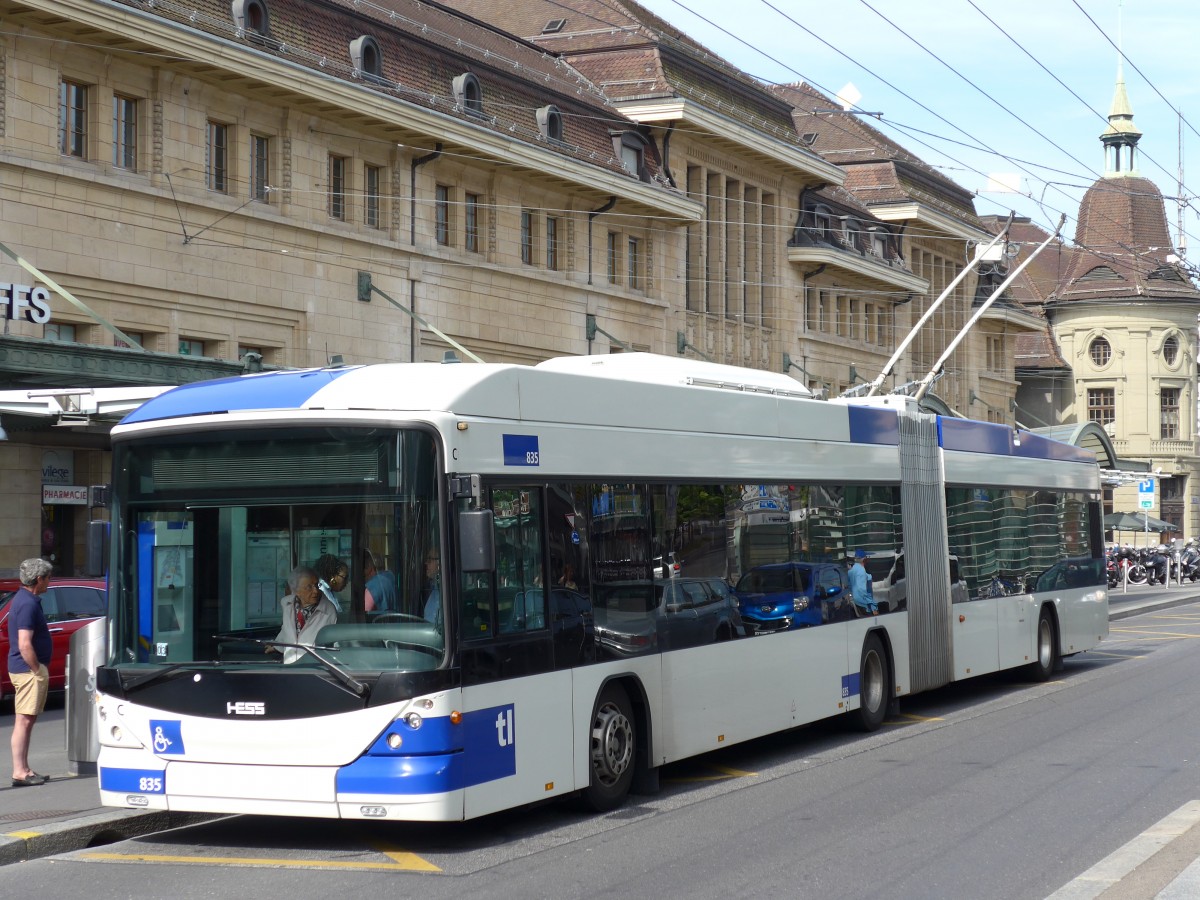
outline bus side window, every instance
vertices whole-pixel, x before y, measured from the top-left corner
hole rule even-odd
[[[497,551],[496,620],[501,633],[511,633],[544,629],[546,625],[542,537],[543,526],[540,489],[532,487],[493,489],[492,500]]]

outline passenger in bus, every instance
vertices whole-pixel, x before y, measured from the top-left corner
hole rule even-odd
[[[437,549],[431,549],[426,555],[425,560],[424,585],[422,591],[422,596],[424,600],[423,617],[428,621],[438,624],[442,621],[442,610],[440,594],[440,558]]]
[[[316,560],[314,567],[319,577],[318,588],[329,601],[337,612],[341,613],[341,605],[336,596],[345,588],[349,580],[349,568],[346,563],[331,554],[324,554]]]
[[[377,613],[398,611],[399,607],[398,589],[395,575],[390,571],[378,568],[378,559],[370,549],[364,549],[363,554],[363,576],[366,584],[364,598],[364,611]]]
[[[314,644],[320,628],[337,622],[337,611],[320,590],[318,572],[306,566],[296,566],[288,577],[290,593],[281,599],[282,611],[281,629],[274,640],[286,644]],[[284,664],[291,663],[305,655],[304,651],[294,647],[283,647],[282,651]],[[277,648],[268,645],[267,652],[279,652]]]
[[[852,564],[849,569],[848,576],[852,601],[861,611],[874,615],[878,615],[878,608],[871,587],[871,578],[864,566],[863,561],[867,556],[866,551],[861,547],[855,550]]]

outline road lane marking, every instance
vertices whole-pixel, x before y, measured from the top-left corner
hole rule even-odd
[[[1152,858],[1161,850],[1200,823],[1200,801],[1191,801],[1169,814],[1049,896],[1046,900],[1093,900]]]
[[[300,860],[276,858],[203,856],[132,853],[127,854],[117,853],[89,852],[81,854],[82,858],[102,861],[187,864],[202,864],[259,867],[315,869],[415,871],[442,872],[440,868],[412,853],[380,851],[394,861],[389,863],[377,862],[354,862],[331,860]]]

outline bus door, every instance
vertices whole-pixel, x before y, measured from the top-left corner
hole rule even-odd
[[[553,656],[547,614],[542,491],[540,487],[505,487],[492,490],[491,499],[495,531],[496,569],[485,573],[463,573],[459,601],[459,625],[462,651],[460,658],[464,685],[544,673],[553,669]]]
[[[467,760],[472,760],[465,798],[465,813],[470,818],[574,789],[571,671],[555,671],[546,588],[543,490],[537,486],[492,488],[490,496],[495,532],[495,569],[489,572],[462,572],[458,605],[458,624],[464,713],[480,725],[468,729]]]

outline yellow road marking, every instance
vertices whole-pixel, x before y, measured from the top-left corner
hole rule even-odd
[[[683,777],[664,779],[670,783],[678,784],[685,783],[712,782],[724,780],[731,778],[757,777],[758,773],[745,771],[717,765],[707,765],[704,767],[713,770],[721,774],[705,775],[691,775]]]
[[[191,856],[156,854],[127,854],[91,852],[82,854],[83,858],[109,861],[165,863],[187,863],[285,868],[307,868],[353,870],[394,870],[440,872],[441,869],[413,854],[398,852],[384,852],[387,856],[396,861],[391,863],[373,862],[354,862],[327,860],[298,860],[278,858]]]
[[[1122,654],[1097,651],[1088,651],[1094,655],[1105,656],[1124,659],[1138,659],[1142,658],[1147,654]]]
[[[900,713],[901,718],[921,722],[929,722],[944,721],[943,717],[932,717],[920,716],[915,714],[905,713]],[[902,723],[889,723],[892,724],[904,724]]]
[[[3,836],[26,840],[40,836],[41,832],[31,831],[18,831],[7,833]]]
[[[1157,631],[1133,629],[1110,629],[1110,633],[1117,633],[1141,636],[1160,635],[1164,635],[1179,638],[1195,638],[1200,637],[1200,634],[1196,634],[1180,633],[1168,631]]]

